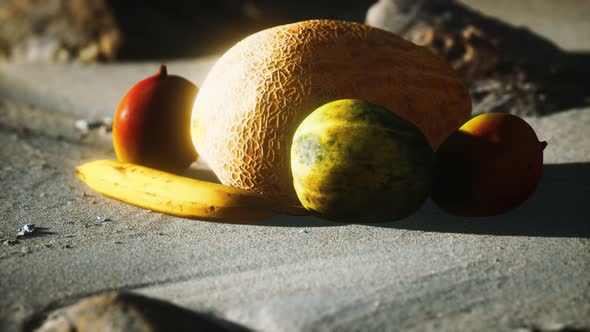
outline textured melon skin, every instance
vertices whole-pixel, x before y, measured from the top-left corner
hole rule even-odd
[[[291,152],[291,161],[294,187],[301,202],[306,209],[324,218],[339,221],[367,222],[392,221],[408,216],[416,211],[424,202],[428,196],[433,176],[435,161],[434,153],[423,134],[415,125],[380,106],[359,100],[347,99],[327,103],[313,112],[303,121],[295,132]]]
[[[249,36],[227,51],[210,70],[195,101],[192,118],[192,140],[200,156],[205,159],[222,183],[258,192],[270,198],[289,204],[300,205],[292,184],[289,152],[294,132],[303,119],[316,108],[329,101],[347,98],[358,98],[384,106],[417,125],[435,148],[453,131],[470,118],[471,103],[468,91],[460,78],[448,64],[426,49],[413,44],[389,32],[358,23],[327,20],[311,20],[271,28]]]

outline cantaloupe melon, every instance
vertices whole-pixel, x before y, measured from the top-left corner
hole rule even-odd
[[[295,130],[307,115],[322,104],[336,99],[355,98],[382,105],[410,121],[423,131],[434,149],[450,134],[470,117],[471,101],[464,83],[449,65],[425,48],[413,44],[391,33],[359,23],[328,20],[310,20],[274,27],[254,34],[237,43],[218,60],[208,74],[195,101],[192,118],[192,139],[197,150],[224,184],[256,191],[267,197],[289,204],[299,204],[293,185],[290,167],[290,148]]]

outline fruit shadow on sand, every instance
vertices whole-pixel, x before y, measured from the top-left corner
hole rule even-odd
[[[537,190],[530,199],[518,208],[500,216],[478,218],[450,216],[440,209],[430,200],[415,214],[407,218],[396,221],[383,223],[367,224],[367,226],[432,232],[509,236],[569,237],[590,238],[590,186],[590,163],[570,163],[566,164],[544,164],[544,174]],[[315,217],[278,217],[258,224],[260,225],[289,227],[309,227],[338,226],[342,224],[322,220]]]

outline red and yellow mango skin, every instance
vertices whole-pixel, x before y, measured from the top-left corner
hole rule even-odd
[[[136,164],[174,173],[182,173],[197,157],[197,153],[192,143],[190,132],[190,121],[192,106],[198,90],[196,86],[186,79],[175,75],[168,75],[165,66],[161,66],[158,72],[154,75],[142,80],[132,87],[122,99],[115,113],[113,124],[113,145],[118,159],[123,162]]]

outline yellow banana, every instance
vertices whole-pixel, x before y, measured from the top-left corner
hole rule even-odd
[[[256,193],[216,183],[204,181],[176,175],[138,165],[109,160],[98,160],[78,166],[76,170],[77,176],[91,188],[101,194],[139,207],[177,216],[206,220],[237,222],[251,222],[265,220],[277,214],[302,214],[302,208],[282,206]]]

